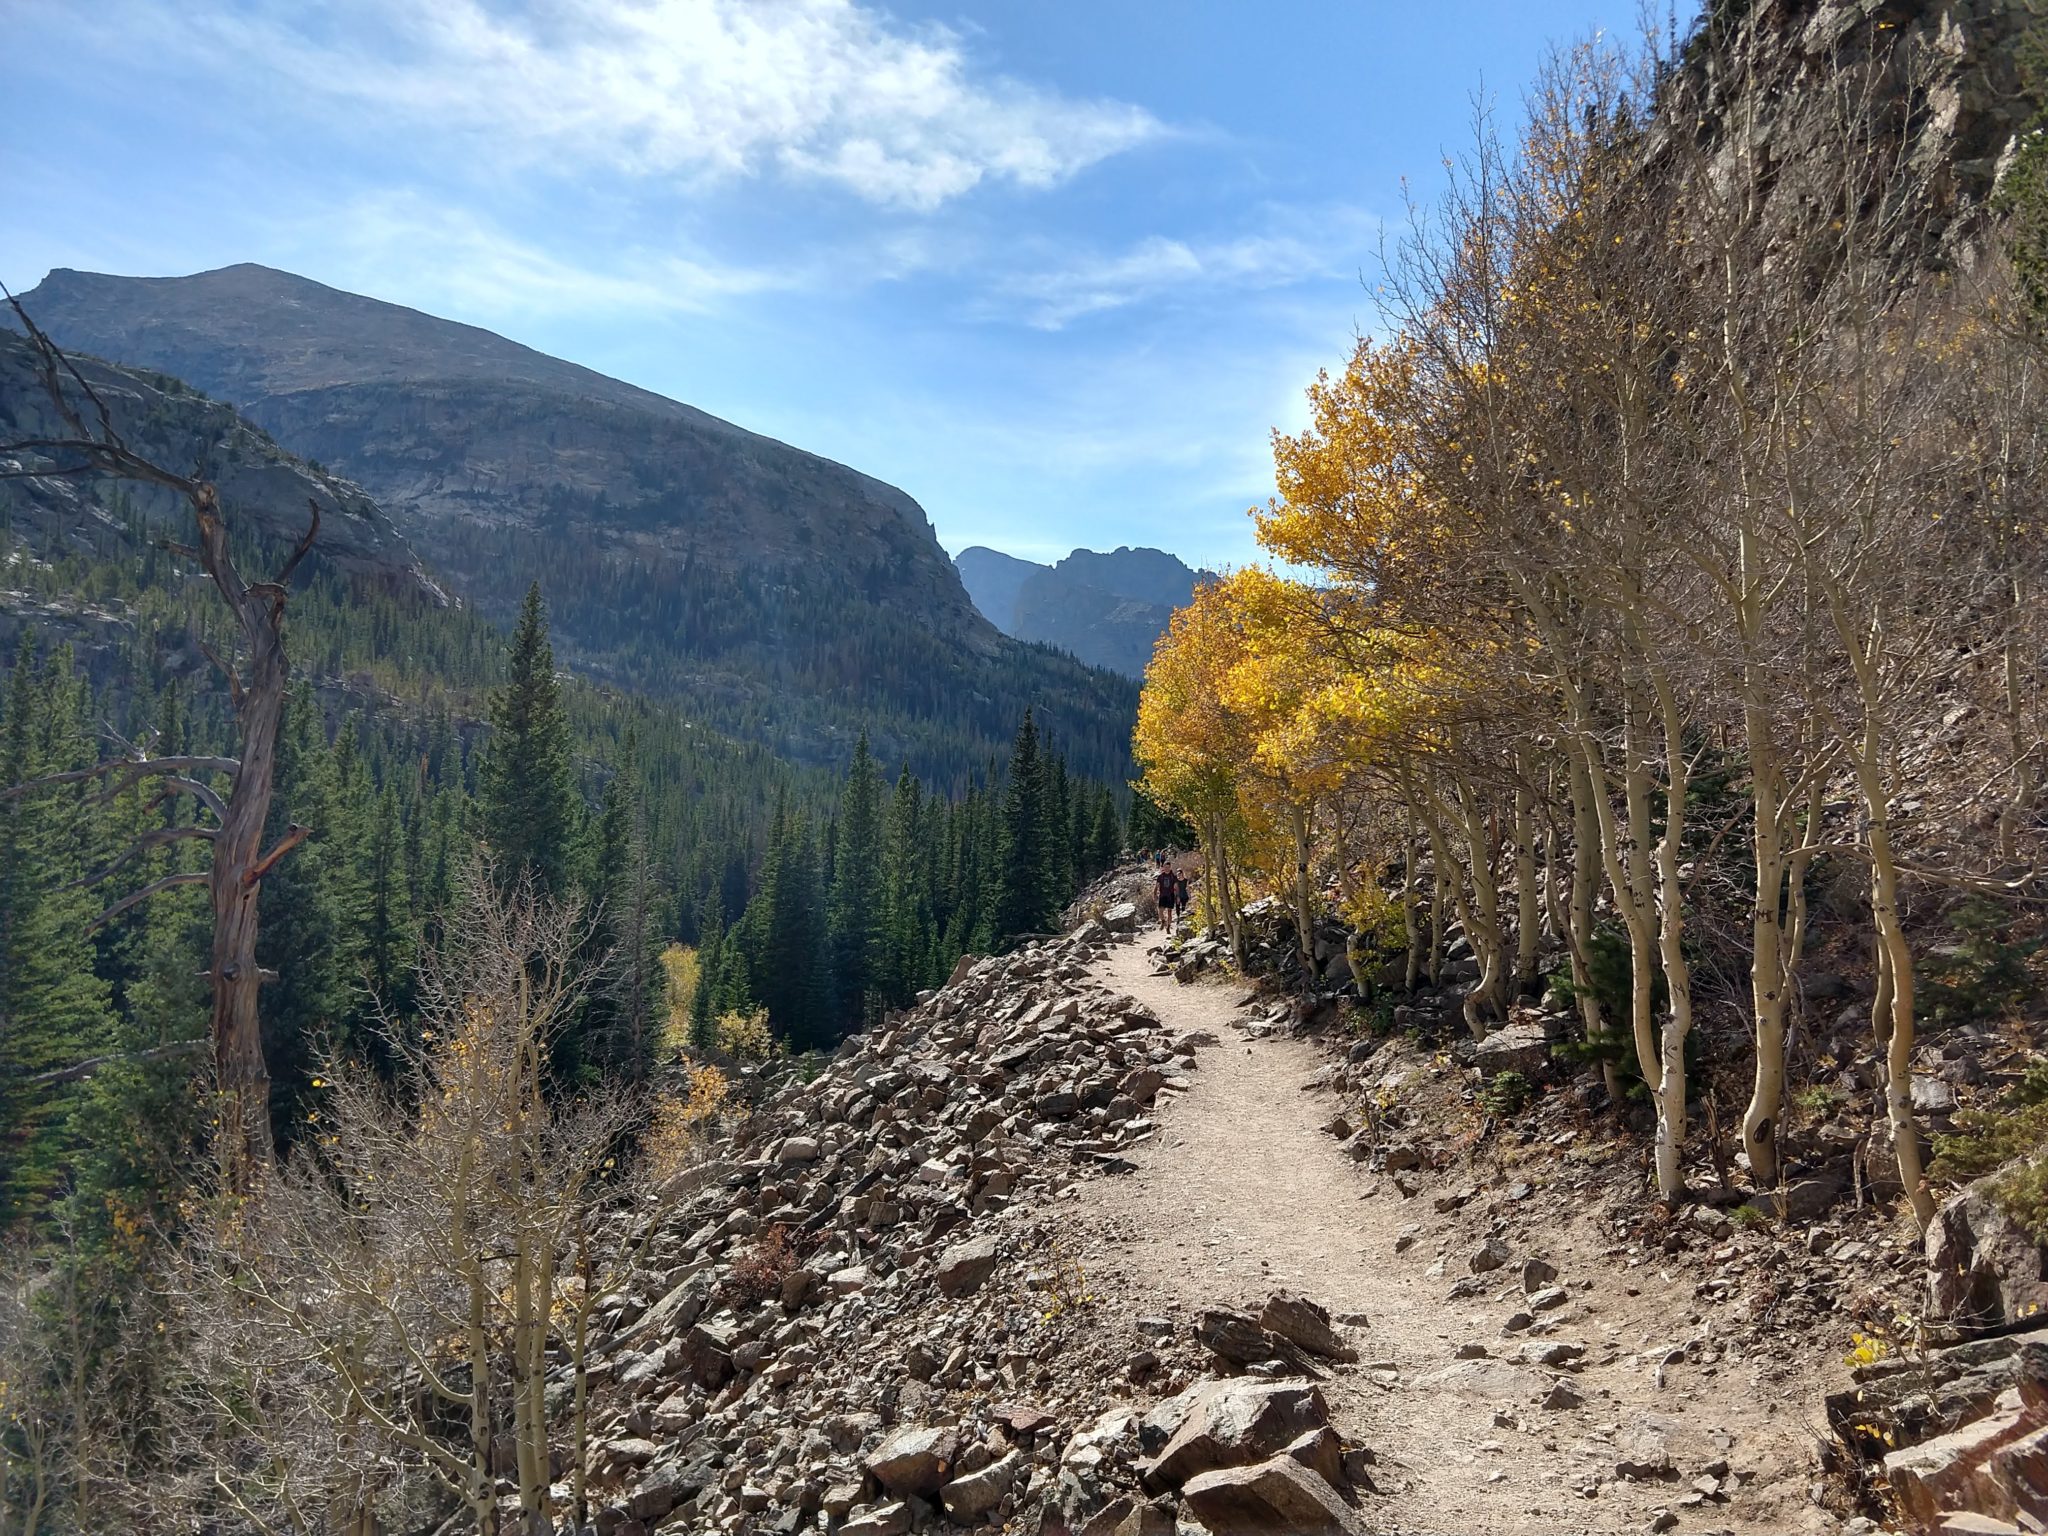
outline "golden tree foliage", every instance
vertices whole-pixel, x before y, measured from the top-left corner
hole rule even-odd
[[[1262,547],[1312,580],[1247,568],[1201,591],[1161,640],[1145,681],[1134,747],[1149,791],[1201,827],[1212,865],[1294,903],[1305,964],[1314,896],[1334,883],[1341,910],[1383,944],[1394,924],[1378,883],[1395,868],[1409,982],[1438,973],[1447,932],[1460,928],[1480,974],[1463,989],[1467,1024],[1480,1033],[1561,957],[1612,1100],[1638,1071],[1657,1112],[1655,1179],[1667,1200],[1685,1190],[1697,924],[1749,933],[1749,998],[1709,1000],[1751,1042],[1754,1075],[1740,1147],[1759,1185],[1779,1178],[1787,1024],[1806,935],[1805,885],[1817,856],[1864,865],[1879,974],[1872,1022],[1885,1059],[1885,1123],[1915,1215],[1931,1214],[1908,1093],[1916,1017],[1901,885],[1927,877],[2017,891],[2026,876],[1960,876],[1969,827],[1990,828],[2006,865],[2041,849],[2048,748],[2043,739],[2039,491],[2048,461],[2043,355],[2011,326],[2011,273],[1984,262],[1974,284],[1912,277],[1896,257],[1924,236],[1929,168],[1890,153],[1881,123],[1842,96],[1805,230],[1761,221],[1763,170],[1674,140],[1646,173],[1643,92],[1676,88],[1661,61],[1583,48],[1559,57],[1536,85],[1520,143],[1508,148],[1483,127],[1440,208],[1397,248],[1382,290],[1386,329],[1308,387],[1308,426],[1272,436],[1277,496],[1251,513]],[[1893,809],[1907,794],[1946,805],[1945,842],[1909,869]],[[1703,764],[1748,796],[1744,814],[1716,830],[1693,819]],[[1976,792],[1941,783],[1916,736],[1979,753]],[[1595,952],[1617,929],[1628,958],[1621,998],[1595,987]],[[1749,857],[1703,884],[1701,867],[1746,820]]]

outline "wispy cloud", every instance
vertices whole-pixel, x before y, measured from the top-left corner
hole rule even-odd
[[[1119,251],[1084,253],[1020,269],[995,283],[995,297],[1035,329],[1059,330],[1087,316],[1176,295],[1214,296],[1218,291],[1271,289],[1354,274],[1379,227],[1376,219],[1354,208],[1270,210],[1266,215],[1269,228],[1221,239],[1185,240],[1153,235]]]
[[[798,270],[727,264],[712,257],[626,248],[610,252],[602,263],[578,260],[522,238],[484,214],[411,191],[364,194],[341,205],[275,221],[270,237],[283,260],[294,240],[306,240],[303,265],[341,286],[372,293],[388,292],[393,274],[406,275],[407,302],[457,313],[541,316],[599,316],[607,314],[710,314],[734,298],[799,287],[809,280]]]
[[[989,182],[1037,191],[1165,133],[1162,123],[1134,104],[1069,97],[978,68],[959,33],[937,26],[909,27],[850,0],[532,0],[523,7],[472,0],[358,0],[344,7],[312,6],[301,0],[195,0],[179,7],[170,39],[299,92],[420,128],[466,135],[470,151],[565,173],[594,168],[695,182],[770,174],[836,185],[873,204],[927,211]]]

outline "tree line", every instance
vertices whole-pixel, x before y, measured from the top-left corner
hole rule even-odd
[[[276,1140],[287,1145],[304,1130],[323,1049],[390,1065],[384,1020],[408,1014],[417,957],[438,936],[472,852],[484,847],[505,882],[529,881],[542,899],[579,900],[593,916],[579,959],[597,975],[551,1043],[551,1079],[572,1086],[644,1080],[661,1055],[672,1000],[696,1011],[700,1047],[718,1014],[764,1008],[772,1034],[789,1049],[823,1048],[943,979],[959,955],[1050,928],[1074,888],[1116,858],[1124,828],[1116,791],[1072,777],[1027,711],[1012,753],[957,800],[930,792],[905,766],[887,784],[862,737],[842,780],[794,771],[763,753],[714,744],[668,759],[649,748],[693,735],[623,707],[602,736],[578,726],[535,587],[510,638],[481,731],[445,713],[347,709],[309,681],[291,691],[279,735],[270,838],[302,825],[311,835],[265,876],[261,896],[262,1036]],[[137,889],[200,866],[201,851],[175,834],[196,821],[194,806],[139,782],[104,802],[93,782],[0,801],[0,1227],[15,1224],[74,1194],[103,1239],[162,1220],[205,1136],[198,1102],[186,1093],[204,1037],[209,914],[203,890],[176,887],[93,927],[118,885],[85,883],[128,848],[149,844],[119,875]],[[205,750],[224,722],[186,681],[123,677],[97,689],[66,647],[40,651],[24,637],[12,655],[0,697],[0,781],[13,784],[91,767],[110,719],[161,756]],[[670,942],[697,948],[697,996],[668,1000],[660,952]],[[109,1055],[120,1059],[77,1081],[33,1082]]]

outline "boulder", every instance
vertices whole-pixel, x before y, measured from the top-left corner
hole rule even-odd
[[[1246,1465],[1277,1453],[1302,1436],[1328,1425],[1328,1405],[1315,1385],[1300,1380],[1205,1383],[1178,1401],[1184,1417],[1159,1453],[1139,1468],[1146,1486],[1159,1490],[1175,1488],[1194,1476],[1217,1468]]]
[[[1506,1243],[1500,1237],[1491,1237],[1469,1257],[1468,1266],[1471,1273],[1475,1275],[1487,1273],[1500,1269],[1510,1260],[1511,1253]]]
[[[910,1507],[902,1501],[892,1501],[854,1516],[839,1527],[838,1536],[904,1536],[911,1530],[912,1518]]]
[[[1291,1342],[1269,1332],[1248,1317],[1221,1310],[1211,1310],[1202,1314],[1195,1328],[1196,1339],[1228,1364],[1247,1366],[1278,1361],[1292,1368],[1298,1374],[1319,1380],[1323,1373],[1312,1364],[1306,1354]]]
[[[1271,1296],[1260,1316],[1259,1324],[1266,1331],[1291,1341],[1311,1353],[1333,1361],[1356,1362],[1359,1354],[1335,1332],[1329,1311],[1312,1300],[1283,1290]]]
[[[1328,1481],[1283,1453],[1251,1466],[1220,1469],[1193,1477],[1182,1490],[1183,1504],[1208,1530],[1239,1536],[1366,1536],[1365,1524]]]
[[[1522,1268],[1522,1281],[1525,1293],[1531,1294],[1552,1286],[1559,1277],[1559,1272],[1555,1265],[1541,1258],[1531,1258],[1525,1262]]]
[[[808,1136],[792,1136],[784,1139],[776,1149],[776,1160],[782,1164],[799,1164],[813,1162],[820,1155],[820,1145],[816,1139]]]
[[[1138,918],[1138,909],[1135,903],[1123,900],[1108,907],[1102,913],[1100,919],[1102,925],[1112,933],[1128,933],[1135,929]]]
[[[1746,1203],[1746,1208],[1753,1209],[1772,1220],[1800,1222],[1812,1220],[1822,1214],[1846,1189],[1846,1180],[1839,1174],[1825,1173],[1795,1180],[1778,1188],[1761,1192]]]
[[[972,1294],[990,1277],[996,1267],[999,1255],[997,1240],[992,1234],[968,1239],[947,1248],[940,1257],[936,1273],[939,1286],[945,1295],[956,1298]]]
[[[1884,1462],[1887,1478],[1903,1512],[1920,1528],[1932,1528],[1945,1511],[1964,1510],[2011,1521],[2023,1512],[2036,1518],[2048,1507],[2048,1414],[2024,1401],[2016,1388],[2001,1396],[1991,1413],[1950,1433],[1886,1455]]]
[[[909,1425],[894,1430],[864,1462],[865,1467],[888,1492],[901,1496],[915,1495],[928,1498],[945,1486],[958,1443],[956,1432],[950,1428]]]
[[[1550,1061],[1550,1042],[1544,1026],[1540,1022],[1522,1021],[1511,1023],[1476,1044],[1473,1053],[1473,1061],[1483,1079],[1490,1079],[1510,1070],[1530,1078],[1543,1071]]]
[[[1012,1449],[1008,1454],[986,1467],[953,1480],[940,1488],[940,1499],[948,1513],[956,1520],[968,1523],[976,1522],[997,1506],[1009,1491],[1024,1467],[1022,1451]]]
[[[1990,1329],[2048,1312],[2048,1253],[2001,1209],[1982,1179],[1944,1203],[1926,1234],[1927,1281],[1932,1312],[1961,1329]]]
[[[683,1369],[698,1385],[714,1390],[733,1373],[732,1351],[739,1337],[737,1323],[725,1322],[698,1322],[687,1331],[679,1342],[679,1354]]]

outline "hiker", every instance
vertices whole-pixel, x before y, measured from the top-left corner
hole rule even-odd
[[[1191,894],[1190,883],[1184,869],[1176,869],[1177,888],[1175,906],[1178,914],[1185,915],[1191,910]]]
[[[1162,865],[1155,878],[1155,894],[1159,915],[1161,931],[1169,934],[1173,931],[1182,885],[1179,876],[1170,866]]]

